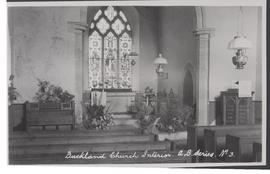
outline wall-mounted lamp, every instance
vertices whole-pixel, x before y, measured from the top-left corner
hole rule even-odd
[[[128,59],[131,60],[131,64],[133,67],[136,63],[136,59],[138,55],[138,53],[134,52],[129,52],[131,53],[126,53],[123,55],[124,59]]]
[[[138,53],[134,52],[130,52],[128,55],[129,59],[131,59],[131,64],[133,67],[136,63],[136,58],[138,57]]]
[[[242,20],[243,12],[242,7],[240,7],[239,14],[239,21],[237,35],[230,41],[228,45],[228,49],[232,49],[236,51],[235,52],[236,55],[232,57],[232,61],[233,63],[236,67],[236,69],[243,69],[245,64],[247,63],[248,58],[246,55],[246,49],[248,49],[252,47],[252,45],[250,41],[244,36],[243,31],[243,18]]]
[[[164,73],[164,65],[168,64],[167,60],[161,55],[163,54],[159,54],[159,56],[155,59],[154,64],[157,64],[157,68],[156,71],[158,75],[162,75],[160,74]]]

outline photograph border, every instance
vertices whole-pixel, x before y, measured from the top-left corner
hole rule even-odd
[[[162,164],[158,163],[144,164],[88,164],[86,165],[105,166],[116,166],[149,167],[212,167],[237,167],[242,166],[241,167],[258,166],[265,166],[268,158],[269,158],[269,150],[267,156],[267,143],[269,146],[269,138],[266,137],[269,130],[269,118],[267,121],[267,111],[269,112],[267,105],[267,100],[266,95],[269,100],[269,94],[267,93],[266,84],[270,80],[266,80],[266,73],[270,73],[266,71],[266,65],[269,65],[269,61],[267,61],[266,51],[269,51],[266,48],[266,36],[267,32],[266,27],[266,15],[267,9],[265,0],[259,0],[255,1],[249,0],[223,0],[219,1],[209,0],[191,0],[193,1],[184,0],[180,1],[172,0],[164,1],[166,0],[142,1],[144,0],[138,1],[68,1],[40,1],[16,2],[12,0],[8,0],[7,6],[8,8],[15,7],[34,7],[57,6],[105,6],[109,5],[120,6],[258,6],[262,7],[262,71],[262,133],[262,162],[258,162],[230,163],[172,163],[168,164],[166,163]],[[269,38],[268,34],[267,36],[268,40]]]

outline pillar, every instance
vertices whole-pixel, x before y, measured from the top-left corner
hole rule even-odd
[[[210,40],[211,36],[213,36],[214,32],[214,28],[199,28],[201,29],[197,29],[194,33],[197,38],[198,42],[197,53],[198,53],[197,58],[198,56],[197,62],[196,73],[197,79],[196,84],[196,116],[198,125],[207,125],[209,124],[208,120],[209,94],[209,78],[210,66],[209,68],[210,60]]]
[[[84,85],[83,77],[84,71],[83,61],[84,49],[84,36],[85,34],[88,30],[87,24],[85,24],[78,22],[68,22],[69,30],[70,32],[74,33],[75,39],[75,55],[75,100],[75,127],[78,129],[83,128],[82,123],[83,108],[82,107],[82,101]]]

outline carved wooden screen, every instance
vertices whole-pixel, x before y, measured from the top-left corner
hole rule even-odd
[[[94,18],[90,21],[89,40],[89,88],[94,89],[132,89],[132,75],[131,62],[128,58],[128,55],[131,51],[132,46],[131,27],[125,15],[121,9],[117,7],[108,6],[110,7],[103,7],[95,14]]]
[[[251,114],[251,107],[252,97],[239,97],[238,94],[238,89],[229,89],[226,91],[222,92],[222,102],[223,114],[223,123],[226,125],[239,125],[254,124],[255,122],[255,120]]]

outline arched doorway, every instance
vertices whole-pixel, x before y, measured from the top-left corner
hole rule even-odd
[[[186,71],[184,79],[183,90],[183,104],[186,105],[191,106],[191,108],[194,103],[194,91],[193,93],[194,89],[193,78],[191,73],[188,69],[188,71]]]

